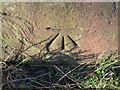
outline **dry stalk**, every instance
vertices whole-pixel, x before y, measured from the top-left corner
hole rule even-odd
[[[106,51],[105,49],[98,57],[99,60],[100,58]]]
[[[66,76],[76,69],[82,65],[79,65],[66,74],[60,69],[55,65],[54,66],[55,68],[59,70],[63,75],[64,73],[64,76],[58,80],[58,84],[64,77],[66,77],[77,84],[78,87],[81,88],[79,84],[76,80],[73,79],[68,76]]]
[[[15,50],[15,48],[14,48],[7,57],[4,61],[5,63],[7,61]]]
[[[18,79],[12,80],[2,84],[3,87],[4,85],[12,83],[17,82],[23,81],[36,79],[47,75],[51,73],[49,72],[44,74],[43,74],[36,77],[32,77],[28,78]]]
[[[71,70],[67,73],[62,76],[58,81],[59,82],[65,77],[76,69],[80,67],[82,65],[78,65],[78,66]]]

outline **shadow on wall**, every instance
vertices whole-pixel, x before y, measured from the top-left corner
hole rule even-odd
[[[73,65],[83,63],[89,63],[90,61],[94,61],[100,53],[99,53],[84,55],[84,53],[91,51],[89,50],[74,52],[72,52],[72,51],[77,49],[78,47],[73,48],[70,50],[63,52],[59,48],[55,50],[49,51],[48,52],[46,46],[42,49],[39,51],[40,52],[32,56],[27,55],[26,57],[25,52],[26,51],[30,48],[37,45],[48,41],[50,37],[49,38],[40,42],[36,44],[32,44],[31,46],[28,46],[28,48],[24,49],[24,45],[22,43],[21,48],[21,50],[20,48],[17,54],[16,52],[16,56],[11,58],[10,60],[11,60],[10,62],[16,63],[16,62],[18,63],[24,61],[22,60],[26,60],[24,64],[31,65],[51,65],[55,64],[60,65]]]
[[[84,55],[83,54],[90,51],[91,50],[80,51],[72,53],[73,49],[74,50],[78,48],[73,48],[70,50],[63,53],[60,49],[57,49],[49,52],[45,50],[47,49],[45,48],[41,50],[40,53],[39,53],[35,55],[31,56],[31,61],[28,63],[31,64],[46,65],[51,65],[55,64],[60,65],[74,65],[84,63],[88,63],[95,60],[100,53],[99,53]]]

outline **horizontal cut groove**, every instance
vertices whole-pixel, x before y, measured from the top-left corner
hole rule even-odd
[[[61,46],[61,50],[64,50],[65,48],[64,41],[64,37],[62,35],[62,41]]]
[[[76,42],[68,35],[67,34],[68,37],[72,42],[75,47],[77,47],[78,46]]]
[[[48,30],[52,28],[50,27],[46,27],[47,30],[48,28]]]
[[[49,49],[49,47],[58,36],[60,34],[58,33],[51,41],[46,44],[47,51],[51,51]]]
[[[70,31],[81,30],[78,28],[56,28],[50,27],[46,27],[47,30],[60,31]]]
[[[9,15],[11,13],[0,12],[0,14],[5,15]]]

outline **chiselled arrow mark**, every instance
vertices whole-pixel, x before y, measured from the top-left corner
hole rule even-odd
[[[62,41],[61,46],[61,50],[64,50],[65,49],[64,40],[64,36],[62,36]]]
[[[58,31],[58,32],[62,31],[69,31],[80,30],[77,28],[68,28],[64,29],[56,28],[48,27],[45,29],[49,30]],[[54,42],[57,37],[58,37],[59,33],[50,41],[50,42],[46,44],[47,51],[50,51],[49,48],[53,42]],[[65,39],[63,34],[61,38],[62,39],[61,44],[61,45],[60,49],[63,50],[64,50],[66,45],[65,44]],[[69,35],[67,35],[67,36],[74,46],[75,47],[79,46],[78,45],[74,39]],[[66,33],[67,32],[65,32],[65,33]]]
[[[51,40],[49,40],[51,41],[47,43],[46,46],[47,51],[49,52],[51,50],[49,48],[53,42],[54,42],[57,37],[58,37],[59,33]],[[65,48],[65,39],[63,35],[62,37],[61,40],[62,38],[61,45],[61,50],[64,50]],[[76,47],[79,45],[70,37],[72,36],[68,35],[67,36],[70,40],[71,42],[72,40],[72,44],[75,46],[73,47]]]
[[[57,37],[58,37],[59,33],[51,40],[51,41],[46,44],[46,48],[48,52],[50,51],[49,48],[50,46]]]
[[[77,47],[78,46],[76,42],[68,35],[67,34],[68,37],[72,42],[75,47]]]

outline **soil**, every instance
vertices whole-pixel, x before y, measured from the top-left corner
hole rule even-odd
[[[2,31],[3,39],[3,48],[4,58],[6,58],[15,47],[15,49],[14,53],[17,53],[21,51],[21,50],[25,50],[25,54],[32,56],[33,56],[40,52],[45,46],[45,51],[43,52],[53,52],[57,49],[60,53],[69,54],[79,52],[80,55],[88,55],[100,53],[111,50],[114,51],[118,49],[118,26],[117,3],[107,2],[102,3],[102,2],[87,3],[75,2],[25,2],[23,3],[3,3],[2,8],[1,16],[3,17],[2,19],[3,29],[2,27],[3,33]],[[32,46],[28,49],[26,49],[30,46]]]

